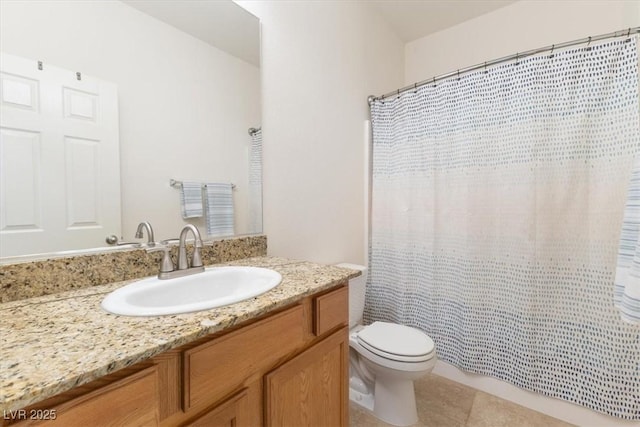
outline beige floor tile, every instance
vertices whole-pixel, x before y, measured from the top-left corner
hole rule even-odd
[[[465,427],[464,421],[463,422],[449,418],[439,413],[435,412],[427,412],[419,410],[419,425],[429,427]]]
[[[572,425],[567,423],[494,396],[483,392],[478,391],[474,400],[467,424],[468,427],[568,427]]]
[[[349,402],[349,425],[352,427],[392,427],[393,425],[385,422],[377,418],[366,410],[361,408],[353,402]],[[435,427],[440,426],[445,427],[449,427],[449,425],[443,424],[438,424],[434,422],[426,425],[421,418],[417,423],[410,426],[413,427]],[[456,425],[451,427],[457,427]]]
[[[390,427],[391,425],[380,420],[361,408],[350,402],[350,427]],[[464,427],[464,424],[454,420],[445,417],[437,413],[428,413],[424,412],[419,413],[419,421],[410,427]]]
[[[374,417],[358,407],[358,406],[351,402],[350,401],[349,414],[349,423],[350,427],[381,427],[385,425],[381,423]]]
[[[420,420],[426,423],[441,426],[450,426],[454,427],[464,425],[471,410],[476,390],[461,384],[436,375],[430,374],[424,378],[415,382],[415,389],[419,416]]]
[[[350,427],[387,427],[391,425],[380,420],[365,410],[361,408],[354,403],[350,402]]]
[[[423,379],[416,381],[415,385],[419,422],[412,427],[464,427],[465,423],[473,402],[475,390],[460,384],[435,375],[429,375]],[[350,407],[350,426],[355,427],[385,427],[390,426],[351,402]]]
[[[431,374],[415,383],[419,422],[411,427],[568,427],[572,425],[486,393],[474,389],[439,376]],[[350,403],[350,427],[389,427],[390,425],[378,419],[355,404]]]

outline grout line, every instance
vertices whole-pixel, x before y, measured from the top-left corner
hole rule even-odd
[[[476,389],[470,388],[475,391],[474,392],[472,403],[472,404],[468,412],[464,422],[464,427],[468,427],[472,411],[473,411],[476,404],[478,393],[479,391]]]

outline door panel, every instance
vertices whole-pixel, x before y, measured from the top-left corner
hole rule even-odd
[[[85,227],[98,227],[101,221],[99,217],[100,211],[99,202],[100,198],[99,167],[99,157],[100,141],[69,137],[65,137],[66,170],[67,176],[66,182],[67,190],[67,226],[76,230]]]
[[[40,188],[41,158],[40,152],[41,136],[39,132],[0,128],[0,134],[3,142],[1,148],[0,159],[1,177],[1,189],[3,209],[0,220],[1,230],[20,231],[37,231],[41,229],[41,192]]]

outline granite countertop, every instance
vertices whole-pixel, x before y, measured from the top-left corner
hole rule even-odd
[[[255,257],[218,265],[241,265],[272,268],[283,276],[281,284],[267,293],[233,305],[187,314],[149,317],[128,317],[109,314],[99,306],[106,294],[131,282],[126,281],[0,304],[0,336],[3,342],[0,352],[0,410],[7,411],[19,409],[100,377],[213,333],[293,303],[308,295],[330,288],[345,280],[360,275],[357,271],[337,267],[273,257]]]

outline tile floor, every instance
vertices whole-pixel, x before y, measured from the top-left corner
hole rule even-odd
[[[559,420],[483,392],[436,375],[431,374],[415,383],[419,422],[414,426],[421,427],[551,427],[567,427],[572,425]],[[351,402],[350,409],[350,426],[355,427],[382,427],[390,425],[377,419]]]

